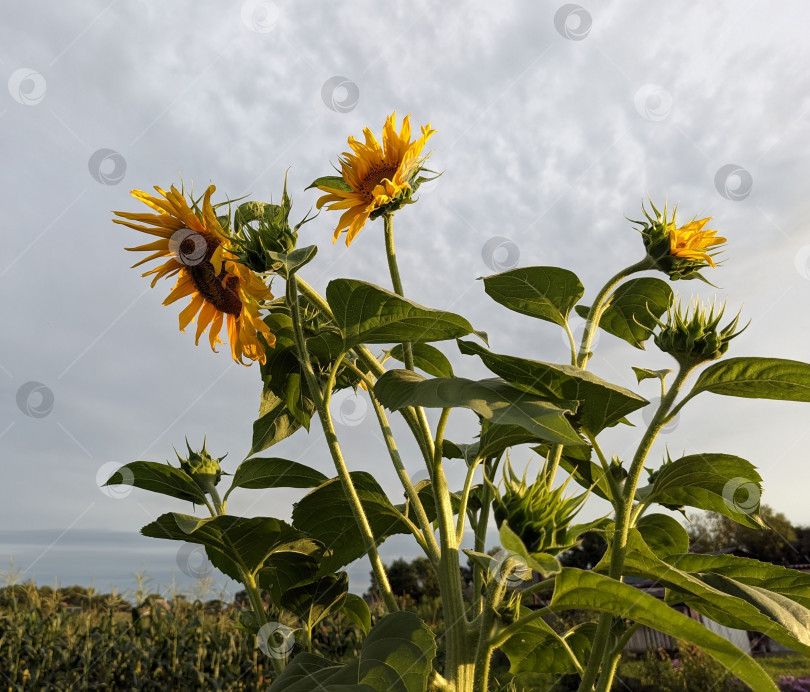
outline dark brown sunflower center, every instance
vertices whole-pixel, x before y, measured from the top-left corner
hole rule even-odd
[[[358,191],[367,196],[371,196],[373,189],[384,179],[392,180],[397,171],[399,166],[396,164],[384,165],[386,164],[378,164],[370,168],[368,172],[361,182],[360,189]]]
[[[215,238],[206,238],[207,244],[207,250],[204,260],[198,264],[187,266],[186,270],[194,283],[199,293],[220,312],[240,316],[242,308],[242,303],[238,293],[239,283],[238,276],[228,275],[224,267],[218,276],[210,260],[220,243]]]

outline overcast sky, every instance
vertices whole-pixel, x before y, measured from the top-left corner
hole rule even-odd
[[[634,3],[483,2],[327,3],[106,1],[82,3],[3,3],[0,25],[0,83],[1,208],[0,294],[4,327],[0,333],[0,572],[8,556],[36,582],[128,587],[140,567],[165,587],[173,570],[180,582],[195,572],[194,559],[178,545],[140,537],[137,530],[164,511],[189,511],[188,505],[138,490],[111,497],[97,487],[121,462],[173,458],[172,446],[203,441],[233,470],[248,450],[260,391],[259,370],[233,364],[226,345],[217,355],[177,330],[177,306],[161,307],[171,282],[150,290],[123,247],[146,242],[138,232],[111,224],[111,210],[142,211],[128,191],[180,183],[216,184],[218,198],[279,199],[286,169],[297,221],[319,197],[305,186],[329,172],[349,137],[367,125],[377,132],[392,109],[435,127],[432,164],[445,175],[397,217],[397,242],[406,293],[420,303],[461,313],[490,335],[492,350],[565,363],[566,343],[553,325],[508,312],[487,298],[477,277],[521,265],[564,265],[580,275],[589,300],[609,275],[642,257],[641,241],[624,217],[638,218],[642,199],[679,201],[683,217],[714,216],[712,226],[729,239],[724,266],[708,273],[733,315],[741,306],[750,330],[733,343],[730,355],[772,355],[810,361],[810,201],[810,86],[807,6],[800,2]],[[664,452],[732,452],[757,464],[764,478],[764,500],[800,524],[809,524],[807,406],[702,395],[691,404],[649,458],[657,466]],[[319,244],[319,255],[302,276],[321,290],[331,278],[348,275],[388,286],[381,221],[366,226],[350,248],[330,243],[337,213],[325,213],[301,230],[301,244]],[[398,489],[367,402],[340,395],[334,405],[351,468],[371,470],[392,493]],[[591,363],[595,373],[635,388],[631,366],[671,367],[667,355],[638,351],[605,334]],[[231,512],[287,518],[298,491],[243,491],[229,502]],[[334,474],[320,431],[315,424],[270,451]],[[627,458],[641,431],[627,428],[604,435],[610,452]],[[459,375],[487,376],[479,361],[445,347]],[[461,412],[451,421],[450,438],[470,441],[473,417]],[[415,545],[401,537],[383,546],[384,559],[415,554]],[[366,588],[369,568],[366,560],[350,567],[353,590]],[[674,288],[712,298],[715,289],[698,282],[679,282]],[[403,442],[413,474],[420,469],[412,447]],[[516,449],[512,461],[521,468],[532,453]],[[654,398],[656,385],[647,382],[636,391]]]

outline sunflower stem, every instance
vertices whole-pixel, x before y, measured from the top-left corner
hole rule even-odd
[[[393,223],[393,213],[383,214],[386,252],[388,265],[394,291],[400,296],[404,297],[404,291],[398,267],[394,240]],[[410,343],[403,343],[403,359],[407,369],[413,371],[415,368],[412,347]]]
[[[681,367],[667,394],[661,401],[637,448],[624,484],[622,495],[615,500],[616,514],[615,531],[610,547],[611,554],[608,575],[614,579],[621,579],[627,547],[628,534],[632,525],[633,503],[637,486],[641,476],[646,458],[658,434],[666,422],[669,411],[680,390],[693,368],[689,367]],[[609,689],[615,672],[615,665],[612,665],[611,652],[608,647],[610,630],[613,616],[604,612],[599,619],[589,662],[577,692],[590,692],[594,687],[597,677],[601,670],[603,678],[600,682],[600,689]]]
[[[602,316],[609,303],[609,299],[614,289],[626,278],[634,273],[655,268],[655,266],[646,255],[644,259],[620,271],[608,280],[596,297],[588,313],[586,324],[577,359],[577,364],[584,369],[591,355],[590,350],[592,342],[599,325]]]
[[[370,560],[373,572],[389,612],[397,612],[399,608],[390,586],[384,566],[379,555],[373,534],[342,453],[328,406],[338,367],[333,367],[323,392],[316,377],[308,352],[302,326],[296,277],[293,273],[287,280],[287,300],[291,312],[297,348],[307,382],[314,399],[331,455],[364,542],[365,547]]]

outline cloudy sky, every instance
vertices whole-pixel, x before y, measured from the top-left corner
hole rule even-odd
[[[555,2],[386,3],[174,2],[4,3],[0,37],[0,114],[2,233],[0,292],[4,326],[0,338],[0,571],[10,556],[25,578],[128,588],[141,567],[164,587],[172,576],[188,581],[198,563],[178,546],[138,536],[138,529],[166,510],[188,511],[186,505],[135,489],[112,497],[97,487],[119,464],[137,459],[166,460],[186,437],[228,457],[225,468],[233,470],[248,450],[260,389],[258,368],[233,365],[226,346],[217,355],[177,330],[177,309],[160,306],[171,284],[149,289],[123,248],[143,242],[136,232],[111,224],[111,210],[140,211],[128,191],[180,183],[217,186],[219,198],[278,199],[287,169],[295,221],[314,205],[318,193],[304,190],[368,124],[377,132],[391,110],[435,126],[433,166],[445,174],[397,218],[398,250],[407,294],[421,303],[459,312],[490,334],[492,350],[565,363],[566,344],[553,325],[510,313],[490,302],[476,278],[519,265],[562,265],[581,276],[588,300],[614,271],[641,258],[641,242],[624,217],[637,218],[642,199],[679,201],[683,216],[714,216],[713,226],[729,239],[724,266],[710,273],[721,297],[753,323],[730,353],[810,360],[810,201],[810,85],[806,6],[797,2],[640,3],[596,2],[580,6]],[[807,407],[703,395],[692,403],[650,457],[657,465],[663,452],[728,452],[747,458],[761,469],[767,502],[799,524],[809,524]],[[365,228],[350,249],[330,243],[337,215],[325,213],[302,229],[301,242],[321,249],[303,277],[322,290],[331,278],[348,275],[388,286],[380,221]],[[392,472],[367,402],[342,396],[335,401],[339,430],[352,468],[373,471],[387,490],[397,492]],[[595,373],[635,388],[631,366],[670,367],[666,355],[635,350],[605,334],[591,363]],[[231,512],[287,518],[298,493],[244,491],[229,502]],[[332,473],[321,433],[315,424],[271,451]],[[626,428],[604,436],[610,452],[626,458],[641,432]],[[452,342],[445,349],[460,375],[486,376],[476,359],[460,356]],[[472,417],[461,413],[451,421],[450,437],[467,442],[473,433]],[[383,546],[385,559],[416,552],[402,537]],[[369,567],[366,561],[350,567],[353,589],[365,589]],[[711,298],[715,289],[692,281],[675,288]],[[512,460],[519,467],[531,459],[530,451],[516,450]],[[655,397],[655,384],[643,383],[638,392]],[[415,475],[420,467],[412,453],[406,464]]]

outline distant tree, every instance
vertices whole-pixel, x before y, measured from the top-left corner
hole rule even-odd
[[[690,516],[691,523],[686,527],[690,537],[690,551],[699,553],[712,552],[734,547],[742,548],[760,560],[777,564],[788,564],[806,561],[803,556],[808,552],[799,546],[799,533],[783,513],[777,512],[767,505],[762,505],[760,511],[763,520],[768,528],[759,530],[740,525],[724,515],[712,513]],[[800,529],[807,538],[808,529]]]
[[[437,598],[439,594],[438,580],[434,569],[427,557],[418,557],[409,562],[400,557],[385,567],[392,591],[396,596],[412,598],[416,603],[420,603],[425,599]],[[371,578],[371,584],[366,594],[367,598],[379,599],[379,590],[373,572]],[[464,586],[467,582],[464,568],[460,568],[460,576]]]

